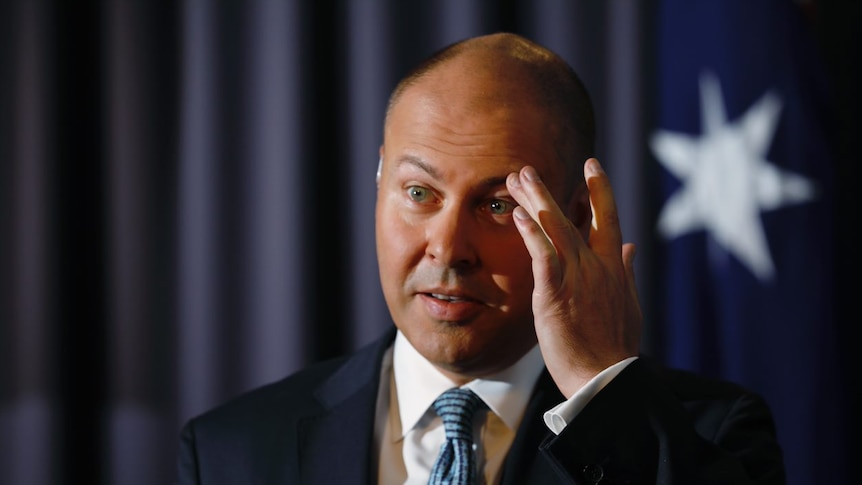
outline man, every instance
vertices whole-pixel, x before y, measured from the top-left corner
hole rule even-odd
[[[235,400],[190,421],[183,429],[178,482],[209,484],[427,483],[447,435],[432,403],[444,390],[460,387],[471,390],[482,399],[467,433],[468,472],[480,483],[729,483],[784,483],[784,469],[770,410],[759,397],[735,385],[664,369],[638,355],[642,320],[633,273],[634,245],[623,243],[609,180],[592,154],[594,132],[591,102],[577,75],[556,54],[517,35],[497,34],[469,39],[445,49],[410,73],[393,91],[386,116],[377,182],[376,235],[381,283],[395,328],[377,342],[351,356],[319,364]]]

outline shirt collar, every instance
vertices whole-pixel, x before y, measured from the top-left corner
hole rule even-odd
[[[429,409],[434,401],[442,392],[456,386],[453,382],[441,373],[414,348],[399,330],[395,338],[393,358],[393,370],[399,410],[402,437],[416,426]],[[536,381],[544,366],[539,346],[535,346],[513,365],[497,373],[471,381],[463,386],[474,391],[503,422],[512,430],[517,430]]]

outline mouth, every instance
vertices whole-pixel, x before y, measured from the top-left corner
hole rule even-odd
[[[424,306],[426,313],[435,320],[453,322],[464,322],[470,320],[480,313],[485,305],[480,301],[467,295],[450,292],[449,291],[443,292],[435,289],[435,291],[421,292],[418,294],[424,302]]]
[[[483,304],[482,299],[477,295],[462,288],[446,287],[431,287],[422,289],[418,292],[421,296],[447,303],[468,303]]]
[[[439,300],[454,303],[462,302],[475,301],[469,298],[439,293],[423,293],[426,295]]]

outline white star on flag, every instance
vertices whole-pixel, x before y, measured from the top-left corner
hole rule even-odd
[[[703,228],[728,253],[732,254],[761,281],[771,280],[776,272],[759,212],[780,208],[781,206],[813,200],[816,192],[814,183],[805,177],[785,171],[769,162],[766,157],[779,117],[781,102],[777,95],[768,91],[736,121],[728,121],[718,80],[713,74],[703,74],[700,80],[703,135],[696,136],[659,130],[652,135],[650,145],[659,162],[684,184],[666,202],[659,215],[658,232],[668,240]]]

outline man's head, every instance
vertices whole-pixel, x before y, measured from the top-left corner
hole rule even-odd
[[[534,166],[563,210],[587,238],[590,216],[589,203],[581,172],[582,163],[592,154],[594,130],[592,109],[588,95],[573,70],[551,51],[513,34],[496,34],[462,41],[439,52],[408,75],[393,91],[386,116],[378,188],[376,218],[377,251],[383,292],[395,323],[420,353],[455,380],[466,380],[498,371],[514,363],[536,344],[531,305],[533,282],[530,257],[511,217],[516,203],[506,190],[505,177],[528,164]]]
[[[466,77],[471,76],[474,69],[486,69],[492,75],[496,72],[502,76],[496,93],[488,92],[489,96],[505,96],[526,94],[532,96],[532,102],[543,108],[549,121],[553,123],[555,131],[548,134],[548,140],[552,142],[566,167],[567,185],[574,189],[582,178],[582,167],[585,160],[594,155],[595,126],[593,108],[589,95],[581,80],[571,66],[556,54],[544,47],[518,35],[506,33],[498,33],[467,39],[453,44],[435,53],[413,69],[400,81],[391,94],[384,124],[384,134],[394,105],[398,103],[403,92],[420,82],[439,66],[459,57],[467,66],[455,74]],[[511,82],[508,91],[502,84],[507,80]],[[501,103],[512,99],[499,99]]]

